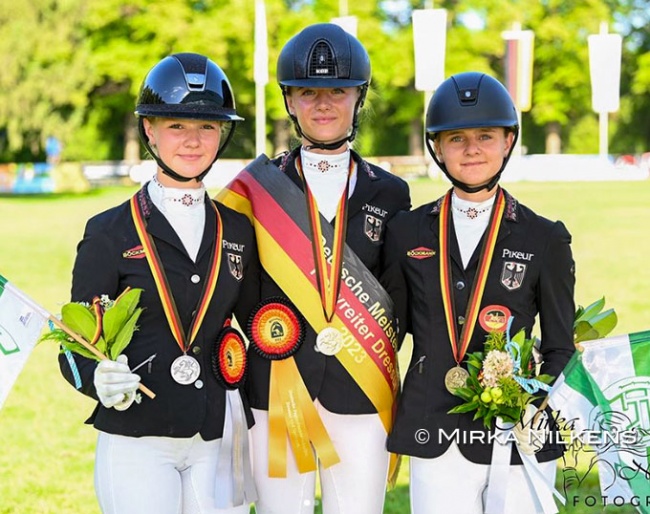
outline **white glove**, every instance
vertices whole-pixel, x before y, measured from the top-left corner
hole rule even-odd
[[[126,410],[134,401],[140,381],[140,376],[131,372],[128,363],[127,355],[119,355],[115,361],[107,359],[99,362],[94,373],[94,385],[100,402],[107,408],[113,407],[117,410]]]
[[[528,404],[522,416],[522,420],[515,425],[512,430],[520,449],[524,454],[531,455],[541,450],[549,434],[549,425],[547,413],[543,410],[533,419],[538,410],[534,405]]]

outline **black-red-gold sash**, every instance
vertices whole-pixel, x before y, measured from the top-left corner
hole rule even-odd
[[[477,320],[481,301],[484,291],[502,217],[505,207],[505,201],[503,191],[499,187],[492,211],[486,234],[481,250],[478,269],[471,291],[463,325],[460,336],[457,332],[455,303],[453,297],[451,264],[449,250],[451,206],[451,189],[444,197],[440,208],[439,225],[440,251],[440,278],[445,316],[451,347],[455,361],[458,365],[463,359],[472,336]]]
[[[325,253],[322,231],[321,218],[316,200],[310,189],[302,170],[300,155],[297,156],[295,162],[296,169],[302,181],[306,200],[311,232],[311,240],[315,266],[316,280],[326,321],[329,323],[333,317],[340,290],[342,264],[343,266],[343,251],[345,244],[347,228],[347,212],[350,178],[356,164],[351,157],[345,187],[337,206],[333,230],[333,237],[331,257],[331,263],[328,274],[327,269],[328,258]]]
[[[193,318],[188,335],[184,330],[164,269],[152,237],[146,230],[146,221],[136,194],[131,199],[130,203],[132,217],[149,266],[154,279],[161,302],[171,331],[182,352],[186,353],[192,345],[201,326],[217,284],[222,252],[222,236],[223,230],[222,221],[218,210],[212,201],[209,202],[215,213],[217,220],[217,232],[214,246],[212,250],[210,266],[207,279],[204,285],[199,305]]]
[[[335,355],[375,406],[387,432],[392,426],[394,401],[399,387],[399,375],[396,358],[397,335],[391,300],[376,279],[348,246],[343,244],[343,262],[341,272],[340,289],[332,319],[329,323],[324,319],[321,298],[317,283],[308,215],[304,207],[304,192],[265,156],[260,156],[240,173],[218,196],[219,201],[232,208],[247,215],[255,227],[261,262],[267,272],[297,307],[316,333],[331,325],[342,332],[345,346]],[[333,246],[333,228],[326,220],[320,219],[326,256]],[[270,409],[269,416],[271,424],[273,413]],[[303,381],[298,373],[296,379]]]

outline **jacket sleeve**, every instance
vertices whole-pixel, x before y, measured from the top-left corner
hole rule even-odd
[[[382,249],[380,282],[393,301],[394,313],[397,320],[399,343],[400,349],[406,333],[411,331],[409,315],[410,310],[409,305],[409,298],[408,285],[405,279],[402,268],[400,246],[400,236],[401,231],[398,219],[394,218],[387,224],[384,242]]]
[[[541,350],[544,362],[542,366],[541,372],[557,377],[562,371],[576,349],[573,342],[573,324],[575,313],[574,293],[575,283],[575,266],[570,245],[572,237],[561,222],[556,222],[551,231],[548,244],[544,252],[542,269],[536,294],[541,330]]]
[[[118,277],[116,254],[110,239],[108,230],[95,220],[91,220],[87,223],[83,238],[79,244],[73,270],[71,299],[75,302],[91,302],[94,296],[105,294],[114,299],[118,293]],[[63,352],[59,356],[59,367],[66,380],[76,387],[75,373],[72,366],[76,366],[81,381],[80,392],[97,400],[96,393],[93,382],[94,371],[97,365],[97,361],[75,354],[67,357]],[[73,359],[73,365],[68,359]]]

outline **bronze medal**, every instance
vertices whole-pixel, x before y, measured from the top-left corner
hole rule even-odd
[[[319,332],[316,339],[316,348],[321,353],[328,356],[332,356],[339,352],[343,345],[343,335],[339,330],[333,327],[328,327]]]
[[[182,385],[186,385],[194,383],[200,375],[201,370],[199,362],[194,357],[184,354],[175,359],[172,364],[170,370],[172,378],[178,383]]]
[[[456,389],[466,386],[466,382],[469,377],[469,373],[463,368],[459,366],[453,366],[445,375],[445,386],[448,391],[453,394]]]

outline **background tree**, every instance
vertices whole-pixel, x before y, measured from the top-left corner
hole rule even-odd
[[[238,110],[247,120],[239,128],[226,157],[253,158],[255,151],[255,89],[253,81],[254,7],[253,0],[103,0],[97,3],[80,0],[0,0],[0,65],[0,161],[44,161],[44,143],[48,136],[56,136],[64,143],[63,160],[136,160],[141,156],[133,111],[138,89],[146,72],[161,58],[173,52],[189,51],[207,54],[225,69],[235,90]],[[598,32],[600,21],[611,20],[610,31],[616,31],[624,37],[620,111],[610,116],[610,148],[617,153],[640,153],[650,150],[650,17],[646,0],[436,0],[435,7],[448,9],[446,75],[468,70],[486,71],[503,80],[505,43],[500,34],[517,22],[536,33],[532,111],[523,114],[523,145],[531,153],[553,152],[596,153],[598,146],[598,119],[591,107],[587,36]],[[373,64],[373,79],[356,145],[365,155],[422,154],[423,93],[415,91],[411,16],[413,10],[430,4],[424,0],[357,0],[348,2],[348,14],[358,18],[358,35],[368,50]],[[269,41],[269,83],[266,89],[267,153],[275,154],[290,147],[293,134],[275,78],[277,56],[286,41],[309,23],[328,21],[339,14],[339,0],[266,0]]]

